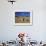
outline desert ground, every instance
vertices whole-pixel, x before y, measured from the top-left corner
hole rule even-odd
[[[15,17],[15,23],[30,23],[30,17],[28,16],[29,17],[23,16],[24,17],[20,16],[19,17]]]

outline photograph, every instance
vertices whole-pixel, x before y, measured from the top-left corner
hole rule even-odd
[[[32,12],[27,12],[29,11],[24,12],[23,11],[19,12],[15,12],[15,24],[21,25],[25,25],[32,24]]]

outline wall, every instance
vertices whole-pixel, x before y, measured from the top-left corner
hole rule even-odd
[[[4,41],[8,40],[12,40],[10,39],[15,40],[15,38],[16,38],[18,33],[21,32],[25,32],[31,35],[30,37],[34,40],[40,41],[41,40],[45,41],[46,39],[46,0],[17,0],[16,3],[13,4],[13,5],[9,2],[6,0],[0,0],[0,40],[6,40]],[[15,13],[14,15],[15,11],[20,10],[31,10],[32,8],[33,12],[33,25],[31,26],[15,26],[14,23],[14,19]]]

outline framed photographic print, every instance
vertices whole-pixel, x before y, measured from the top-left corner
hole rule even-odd
[[[32,25],[32,11],[16,11],[15,14],[15,25]]]

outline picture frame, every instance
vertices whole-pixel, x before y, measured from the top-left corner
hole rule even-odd
[[[20,26],[18,25],[22,26],[26,25],[24,26],[28,25],[31,25],[32,27],[33,21],[33,12],[31,11],[16,11],[15,14],[15,20],[14,24]]]

